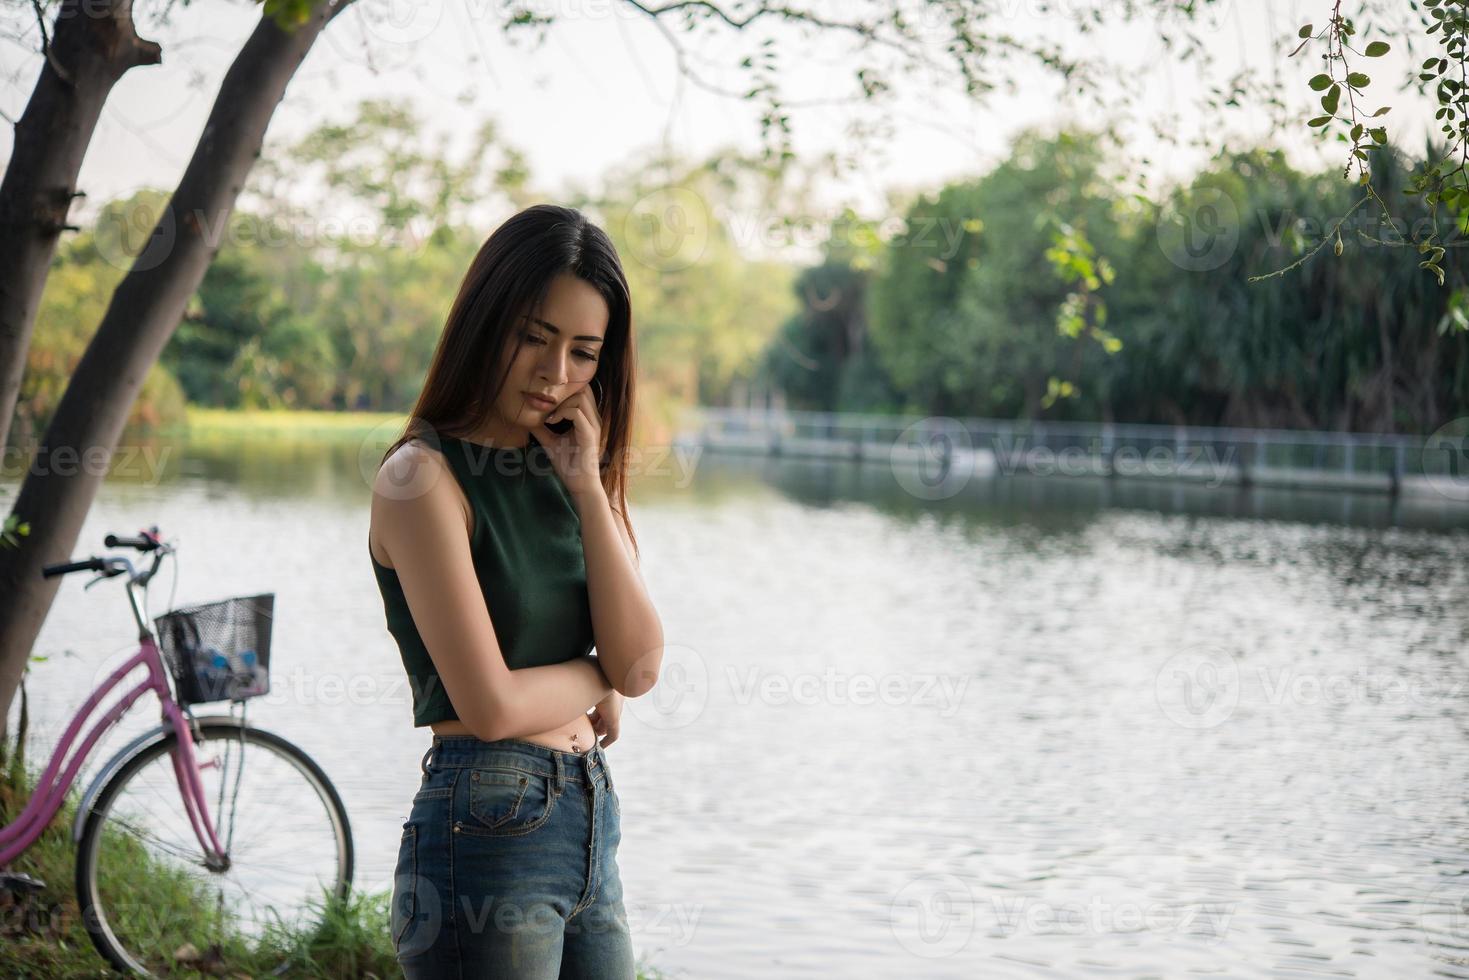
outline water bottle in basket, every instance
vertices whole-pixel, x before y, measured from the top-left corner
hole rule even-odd
[[[158,619],[160,647],[175,676],[183,703],[246,699],[269,692],[269,648],[274,594],[263,595],[234,598],[173,611]]]
[[[213,685],[210,690],[224,692],[224,696],[233,699],[240,699],[265,693],[268,689],[268,672],[257,664],[257,653],[252,649],[227,654],[215,648],[211,648],[210,676]]]

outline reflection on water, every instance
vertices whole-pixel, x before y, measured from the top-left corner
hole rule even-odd
[[[638,949],[674,976],[858,976],[1469,976],[1469,813],[1466,787],[1469,513],[1372,497],[1063,480],[977,481],[939,504],[913,498],[881,467],[703,456],[688,485],[666,473],[638,484],[633,501],[644,571],[671,644],[658,691],[627,704],[621,740],[609,750],[623,804],[622,876]],[[428,734],[416,729],[366,556],[368,486],[354,442],[186,446],[158,485],[107,484],[76,552],[90,553],[103,534],[155,522],[184,543],[177,603],[274,589],[279,595],[272,693],[250,707],[252,718],[306,746],[339,784],[354,819],[361,886],[386,889]],[[41,752],[127,635],[127,608],[111,582],[86,591],[68,580],[43,633],[30,686]],[[163,610],[168,577],[152,602]]]

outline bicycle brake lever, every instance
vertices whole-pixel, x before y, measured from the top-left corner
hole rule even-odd
[[[113,577],[131,571],[132,567],[130,562],[124,558],[107,559],[105,567],[100,571],[98,575],[84,586],[85,591],[104,579]]]

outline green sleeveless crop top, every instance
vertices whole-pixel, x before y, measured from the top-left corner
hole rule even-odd
[[[594,644],[579,516],[572,499],[534,435],[526,449],[486,446],[439,434],[439,449],[464,491],[474,515],[470,544],[474,567],[505,662],[512,669],[553,664],[587,655]],[[459,718],[415,625],[395,570],[382,565],[373,557],[369,545],[369,556],[384,604],[387,629],[396,640],[412,691],[414,727]]]

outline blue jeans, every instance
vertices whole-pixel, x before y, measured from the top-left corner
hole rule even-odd
[[[407,980],[422,978],[635,980],[635,964],[616,856],[620,835],[620,807],[604,752],[599,744],[584,753],[558,750],[515,738],[486,742],[472,736],[436,736],[421,765],[423,776],[402,835],[395,872],[391,911],[392,939]]]

